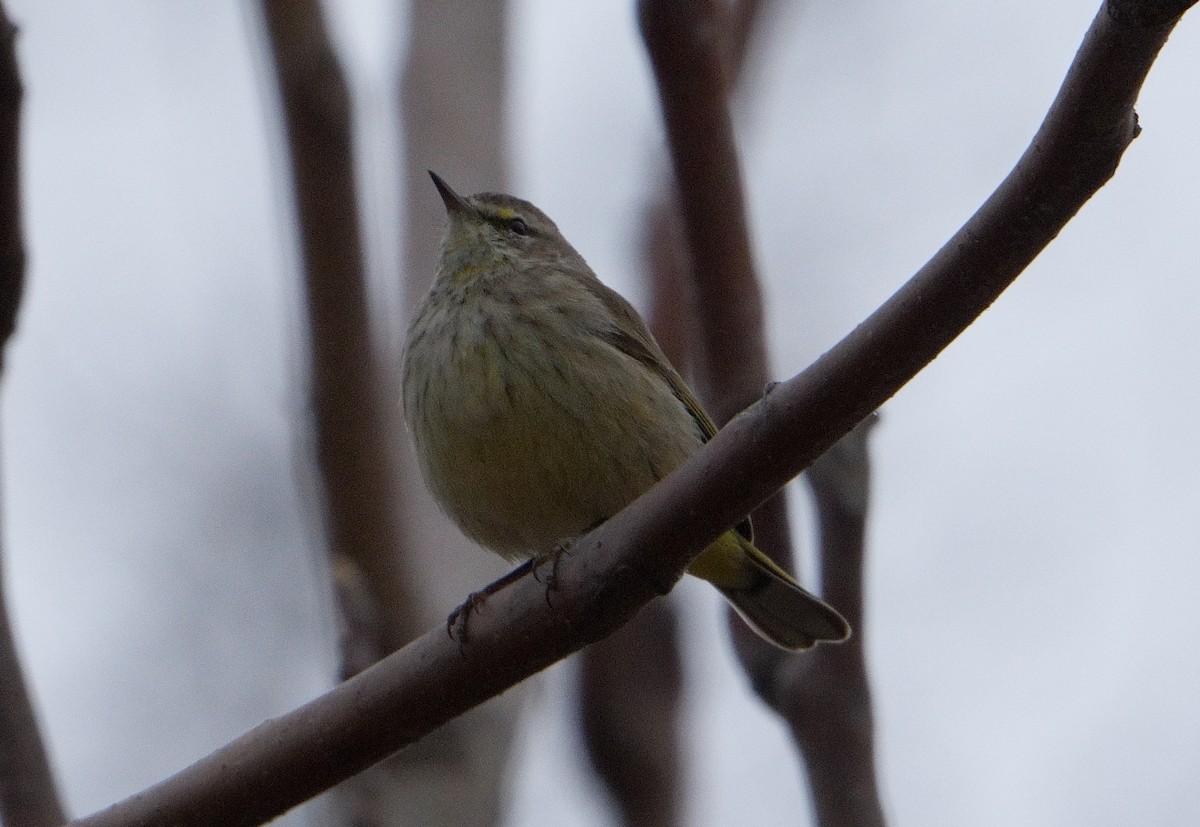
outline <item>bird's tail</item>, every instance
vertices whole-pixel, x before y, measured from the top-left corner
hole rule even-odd
[[[796,580],[740,534],[731,530],[720,538],[692,563],[689,573],[713,583],[752,629],[767,641],[786,650],[799,651],[811,648],[818,641],[845,641],[851,633],[849,625],[835,609],[800,587]]]

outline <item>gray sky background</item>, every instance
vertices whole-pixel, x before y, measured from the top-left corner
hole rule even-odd
[[[8,571],[21,639],[72,811],[85,813],[138,790],[327,686],[334,661],[320,558],[308,517],[298,292],[288,203],[253,14],[241,3],[10,1],[26,83],[25,174],[30,283],[2,394],[3,508]],[[1192,13],[1165,48],[1138,105],[1144,128],[1115,177],[992,310],[887,406],[876,434],[867,630],[885,801],[895,825],[1193,825],[1200,816],[1200,608],[1200,440],[1197,435],[1200,292],[1200,20]],[[992,190],[1029,142],[1097,7],[1085,0],[874,3],[796,3],[774,21],[740,110],[746,177],[779,377],[791,376],[848,331],[929,257]],[[608,282],[636,300],[634,231],[662,137],[629,3],[516,2],[513,26],[514,191],[545,209]],[[696,747],[690,811],[694,825],[792,825],[808,805],[782,729],[749,697],[719,631],[719,600],[700,584],[677,589],[688,615],[691,686],[688,731]],[[394,306],[396,157],[387,108],[405,22],[384,0],[338,0],[333,18],[363,105],[365,193],[382,308]],[[581,773],[569,726],[570,665],[549,670],[530,706],[514,779],[513,826],[609,824],[598,790]],[[811,527],[800,487],[794,512],[807,537]],[[442,171],[467,192],[495,186]]]

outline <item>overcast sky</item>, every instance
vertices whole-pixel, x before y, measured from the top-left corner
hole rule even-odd
[[[304,475],[303,380],[295,256],[254,15],[237,2],[10,0],[28,92],[24,149],[30,284],[4,382],[2,432],[5,558],[21,640],[72,812],[89,812],[144,787],[328,686],[335,660]],[[1200,19],[1192,13],[1165,48],[1138,105],[1144,129],[1114,178],[983,318],[885,407],[875,436],[867,643],[876,702],[884,800],[895,825],[1192,825],[1200,818],[1200,607],[1200,443],[1193,424],[1200,406],[1200,95]],[[798,372],[902,284],[979,205],[1028,144],[1097,8],[1091,0],[873,3],[795,3],[774,22],[739,112],[751,216],[768,297],[775,369],[781,379]],[[608,283],[638,300],[632,240],[661,133],[629,3],[516,2],[513,23],[514,191],[542,206]],[[796,825],[807,806],[792,750],[779,726],[750,698],[719,630],[721,611],[712,591],[686,581],[677,591],[689,614],[691,690],[687,730],[696,745],[690,813],[694,825]],[[596,788],[581,774],[567,719],[570,667],[550,670],[531,705],[514,780],[512,826],[610,824]],[[339,0],[334,20],[369,126],[370,153],[390,146],[386,103],[405,34],[403,16],[381,0]],[[382,282],[398,257],[385,240],[401,217],[388,172],[364,183]],[[443,171],[467,192],[495,186]],[[799,488],[794,516],[808,534],[809,517]]]

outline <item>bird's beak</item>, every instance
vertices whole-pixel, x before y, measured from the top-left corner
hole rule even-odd
[[[471,208],[464,198],[458,194],[438,175],[432,171],[428,171],[445,205],[448,215],[452,216],[465,214],[470,212]]]

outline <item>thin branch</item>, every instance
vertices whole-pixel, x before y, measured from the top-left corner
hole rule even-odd
[[[338,571],[352,565],[363,572],[357,581],[366,585],[384,621],[370,628],[380,637],[371,643],[379,657],[397,648],[419,631],[413,596],[406,587],[403,562],[404,536],[397,509],[402,493],[390,435],[394,430],[381,399],[381,374],[372,340],[354,174],[350,95],[339,63],[330,43],[318,0],[262,0],[261,6],[281,93],[295,191],[310,330],[311,388],[318,469],[322,480],[331,555]],[[360,639],[351,646],[363,648]]]
[[[655,338],[674,367],[684,376],[689,376],[693,347],[695,302],[687,264],[687,252],[672,191],[655,193],[644,209],[641,240],[642,266],[647,275],[648,289],[646,319]]]
[[[997,191],[937,255],[874,314],[800,375],[788,381],[730,424],[682,467],[625,510],[586,537],[560,563],[553,592],[530,577],[493,596],[470,618],[472,641],[462,652],[440,626],[360,675],[297,710],[266,723],[175,776],[99,814],[76,821],[76,825],[253,825],[272,818],[592,641],[612,632],[657,593],[669,588],[698,551],[805,468],[906,383],[998,296],[1109,177],[1138,129],[1132,105],[1146,74],[1176,21],[1196,0],[1137,4],[1130,0],[1104,7],[1086,36],[1064,85],[1033,144]]]
[[[856,632],[843,646],[820,647],[806,656],[780,659],[769,685],[759,687],[772,706],[780,711],[804,757],[819,825],[826,827],[881,827],[885,822],[876,775],[873,716],[865,656],[866,627],[863,596],[864,542],[869,493],[869,459],[866,438],[877,417],[868,417],[816,461],[805,473],[816,503],[821,536],[822,594],[837,606]]]
[[[641,0],[638,19],[655,74],[670,149],[687,252],[690,257],[693,290],[677,289],[676,294],[691,297],[689,317],[698,320],[689,355],[707,405],[720,424],[757,399],[771,375],[763,325],[763,301],[750,244],[740,166],[729,103],[731,83],[729,61],[738,72],[745,63],[747,42],[761,4],[738,5],[738,15],[727,18],[723,5],[714,0]],[[786,568],[792,568],[792,536],[783,494],[764,503],[753,515],[757,544]],[[735,646],[752,681],[778,657],[777,651],[762,641],[729,611],[728,618]],[[713,37],[713,32],[731,33],[732,37]]]
[[[11,827],[46,827],[63,823],[66,819],[22,667],[9,618],[2,564],[0,560],[0,822]],[[15,330],[24,284],[26,259],[22,227],[19,154],[21,101],[24,94],[15,52],[16,29],[0,5],[0,373],[8,341]]]
[[[15,49],[17,29],[8,18],[4,8],[0,5],[0,370],[2,370],[4,349],[15,330],[24,284],[26,265],[20,193],[20,118],[23,90]]]
[[[692,347],[690,337],[694,314],[695,299],[686,267],[688,255],[681,232],[679,214],[673,185],[652,195],[646,206],[641,243],[643,265],[648,275],[649,291],[647,316],[656,339],[675,367],[685,376],[689,374]],[[774,4],[768,0],[740,0],[730,14],[728,46],[728,70],[732,85],[736,86],[741,78],[759,22],[767,16]]]
[[[435,248],[444,211],[425,170],[451,171],[456,179],[484,184],[478,188],[499,188],[507,166],[507,142],[501,139],[507,118],[507,3],[502,0],[415,0],[407,4],[407,45],[394,92],[404,150],[395,171],[384,157],[376,157],[375,186],[394,187],[393,173],[399,173],[403,221],[380,229],[399,240],[404,254],[398,271],[387,274],[389,287],[414,296],[425,290],[435,270]],[[338,787],[325,805],[339,823],[361,827],[484,827],[500,821],[507,762],[523,693],[510,693],[503,699],[472,710],[423,740],[418,748],[401,751]],[[419,590],[421,628],[437,621],[470,590],[494,576],[496,562],[455,530],[418,480],[414,453],[399,422],[389,434],[395,439],[405,491],[400,507],[407,537],[404,566],[405,580]],[[400,362],[390,324],[382,327],[389,341],[381,341],[383,382],[391,399],[400,400]],[[385,302],[395,321],[404,322],[396,303]],[[376,621],[370,612],[359,614],[360,624],[369,627]],[[343,587],[366,577],[341,579]]]
[[[723,423],[758,397],[767,379],[765,342],[762,336],[762,302],[749,243],[740,171],[728,102],[729,81],[724,60],[724,40],[714,34],[728,31],[715,0],[645,0],[639,3],[639,18],[660,90],[660,102],[668,132],[686,243],[691,259],[700,335],[696,343],[701,387],[715,420]],[[734,380],[726,385],[715,378]]]
[[[36,712],[28,690],[9,619],[4,577],[0,574],[0,823],[10,827],[50,827],[66,822],[67,816],[60,800],[45,744],[40,733]]]
[[[695,310],[700,320],[709,387],[731,388],[743,396],[762,386],[769,374],[762,323],[762,299],[752,262],[720,44],[705,33],[718,29],[718,7],[709,0],[647,0],[641,5],[643,31],[654,68],[681,191],[683,216],[693,245],[696,287],[701,298]],[[861,426],[823,455],[809,471],[821,530],[822,595],[845,614],[856,634],[849,643],[792,657],[765,645],[732,617],[731,632],[744,669],[758,694],[789,726],[805,759],[819,824],[870,827],[884,823],[875,774],[873,726],[863,644],[862,605],[863,539],[866,511],[866,428]],[[779,494],[754,514],[759,544],[786,564],[793,555],[784,497]],[[741,4],[731,39],[733,58],[742,66],[758,3]],[[751,344],[739,353],[729,345],[731,337]],[[725,327],[729,319],[735,319],[741,330]],[[862,508],[846,510],[845,503],[861,504]],[[717,191],[719,198],[696,197]]]
[[[679,734],[684,663],[680,648],[678,607],[674,601],[655,601],[610,637],[587,648],[580,654],[577,703],[585,752],[628,827],[655,827],[679,824],[685,760]],[[654,314],[649,321],[655,337],[676,366],[682,366],[687,347],[690,294],[674,212],[669,209],[650,210],[650,216],[666,222],[663,226],[648,225],[642,250],[655,259],[650,263],[652,306],[666,311]]]
[[[643,245],[650,274],[650,319],[668,356],[680,371],[701,374],[703,397],[720,423],[755,399],[770,375],[763,322],[762,298],[752,259],[728,98],[744,77],[756,31],[776,5],[768,0],[739,0],[730,10],[709,1],[683,5],[643,4],[643,25],[652,24],[654,31],[643,31],[659,83],[677,175],[703,175],[686,187],[686,192],[708,192],[709,177],[726,181],[719,191],[737,194],[737,203],[726,204],[719,198],[687,201],[681,216],[672,181],[671,195],[660,193],[649,206]],[[781,492],[754,511],[755,542],[786,569],[794,569],[791,521],[787,517],[787,497]],[[775,660],[776,652],[748,629],[730,608],[725,615],[736,650],[752,678],[762,660]],[[702,251],[690,251],[679,225],[686,222],[692,237],[710,241]],[[727,349],[729,336],[745,346],[739,354]],[[743,330],[727,330],[725,319],[739,319]],[[719,43],[707,34],[714,30],[729,32]],[[724,401],[713,399],[717,388],[727,391]],[[719,235],[709,235],[708,227],[725,228]],[[726,258],[740,265],[725,270]],[[715,255],[712,246],[727,251]],[[733,222],[725,222],[732,209]]]
[[[680,823],[684,772],[679,728],[683,666],[679,645],[679,618],[672,601],[651,601],[639,614],[611,635],[584,649],[579,660],[580,682],[578,706],[586,750],[592,764],[611,795],[626,827],[669,827]]]
[[[582,651],[579,660],[578,710],[586,753],[628,827],[679,824],[685,757],[678,730],[682,708],[683,655],[680,649],[678,603],[657,600],[610,637]],[[654,336],[670,360],[683,373],[687,368],[693,322],[691,285],[686,266],[686,253],[673,203],[663,193],[646,209],[641,246],[650,291],[648,321]]]

